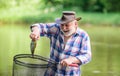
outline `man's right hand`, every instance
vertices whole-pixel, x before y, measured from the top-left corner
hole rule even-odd
[[[30,38],[33,40],[38,40],[40,37],[40,31],[38,27],[37,26],[33,26],[35,27],[32,27],[32,31],[30,35]]]

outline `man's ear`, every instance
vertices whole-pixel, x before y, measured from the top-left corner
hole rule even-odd
[[[77,28],[78,24],[77,20],[75,20],[75,21],[75,25]]]

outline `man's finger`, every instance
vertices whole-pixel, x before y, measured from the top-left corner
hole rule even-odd
[[[67,66],[67,63],[65,61],[61,61],[60,64],[63,66]]]

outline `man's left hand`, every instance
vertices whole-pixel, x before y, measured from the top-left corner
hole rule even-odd
[[[71,64],[75,64],[79,63],[79,60],[75,57],[71,57],[64,59],[59,63],[63,66],[69,66]]]

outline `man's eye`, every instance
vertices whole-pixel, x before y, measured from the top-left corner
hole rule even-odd
[[[64,26],[64,24],[61,24],[61,26]]]
[[[69,26],[67,23],[66,26]]]
[[[70,25],[66,24],[61,24],[62,28],[64,26],[68,27]]]

